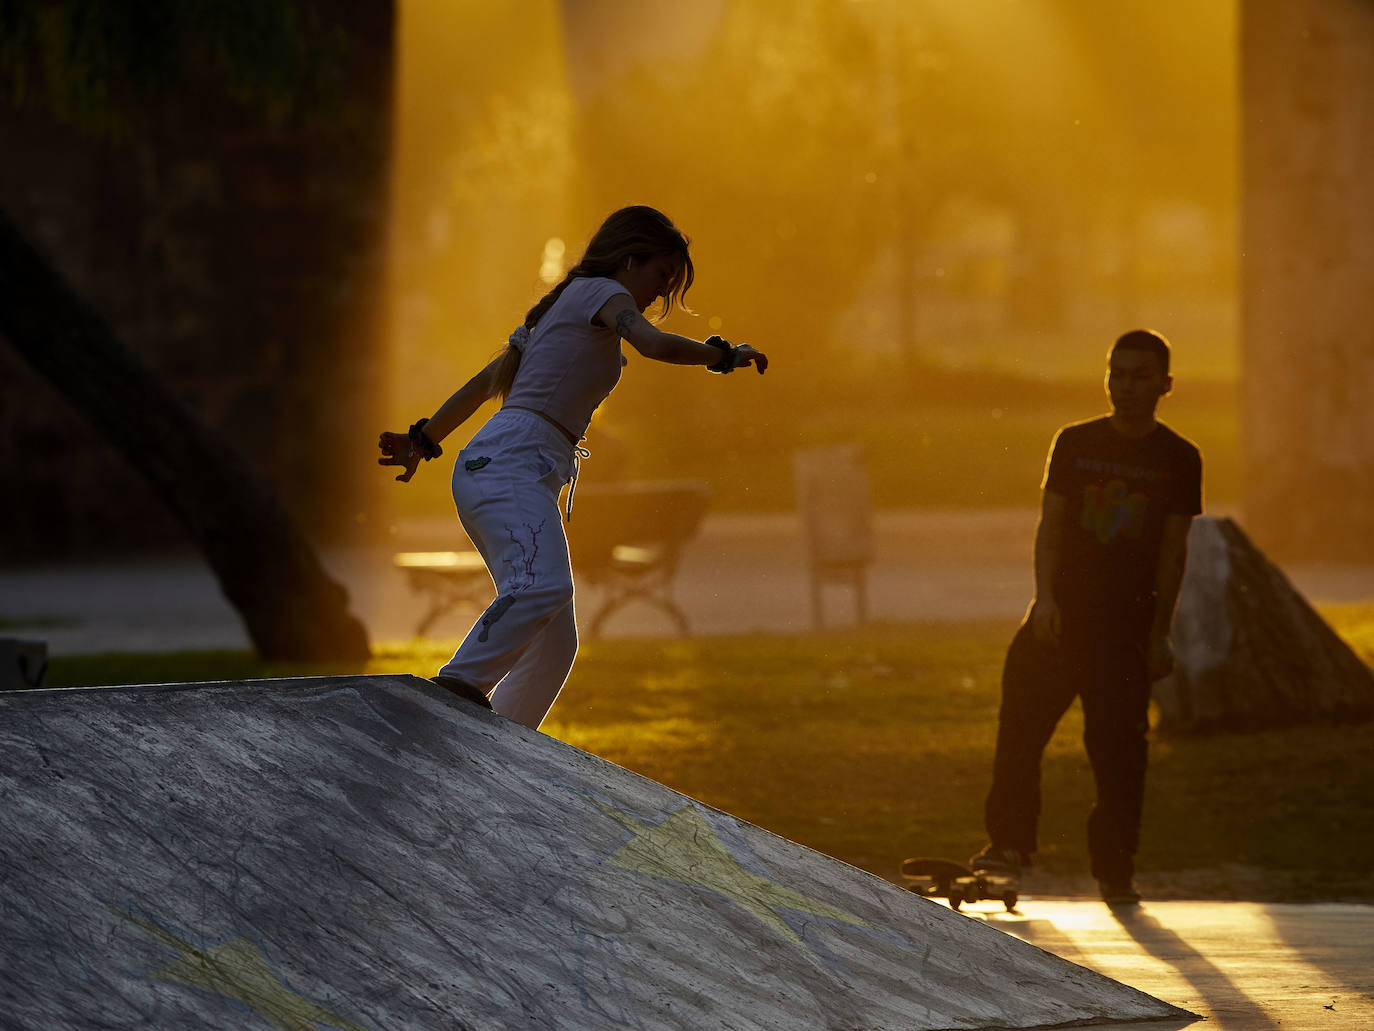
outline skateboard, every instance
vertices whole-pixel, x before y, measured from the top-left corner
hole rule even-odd
[[[944,859],[919,857],[905,860],[902,864],[901,872],[909,890],[920,895],[946,898],[953,910],[959,910],[963,904],[993,899],[999,899],[1009,911],[1014,911],[1018,901],[1019,880],[1013,873],[994,870],[973,870],[963,864]]]

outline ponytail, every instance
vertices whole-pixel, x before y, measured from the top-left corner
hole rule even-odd
[[[519,367],[521,358],[521,351],[512,344],[508,344],[500,355],[496,367],[491,392],[491,396],[497,397],[503,404],[512,389],[514,379]]]
[[[584,261],[570,269],[561,282],[548,291],[527,313],[524,322],[524,326],[531,330],[536,326],[539,320],[557,300],[573,279],[590,275],[595,275],[601,273],[592,273],[586,270]]]
[[[543,296],[527,313],[523,324],[511,335],[511,339],[499,357],[492,388],[492,396],[499,397],[502,402],[508,397],[521,361],[523,347],[527,344],[530,331],[554,303],[573,279],[586,274],[580,264],[567,273],[564,279]],[[522,338],[517,345],[517,335]]]

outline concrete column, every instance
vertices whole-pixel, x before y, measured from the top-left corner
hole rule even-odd
[[[1366,0],[1242,0],[1241,25],[1243,428],[1245,439],[1245,510],[1247,527],[1264,550],[1285,557],[1374,561],[1374,406],[1368,393],[1374,385],[1374,149],[1374,4]]]

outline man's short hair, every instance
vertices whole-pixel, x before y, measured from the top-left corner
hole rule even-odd
[[[1116,340],[1108,357],[1120,350],[1135,350],[1151,352],[1156,356],[1163,374],[1169,375],[1171,346],[1163,335],[1151,330],[1137,329],[1125,333]]]

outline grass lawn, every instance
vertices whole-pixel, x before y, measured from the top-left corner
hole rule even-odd
[[[1002,622],[888,626],[826,634],[824,638],[781,636],[598,641],[585,644],[567,688],[543,731],[749,821],[885,877],[894,878],[902,858],[918,853],[964,858],[982,843],[981,812],[994,740],[1001,658],[1013,626]],[[1374,796],[1374,723],[1355,726],[1292,728],[1254,733],[1154,741],[1140,864],[1143,886],[1155,896],[1282,898],[1374,897],[1368,858],[1374,843],[1368,800]],[[101,656],[53,660],[51,685],[184,681],[349,672],[430,672],[451,652],[454,642],[381,646],[365,669],[267,666],[243,654],[203,653],[167,656]],[[1087,890],[1083,824],[1094,790],[1080,743],[1081,718],[1075,706],[1048,747],[1044,767],[1046,810],[1042,822],[1040,890]],[[1374,646],[1374,605],[1326,611],[1329,619],[1369,658]]]

